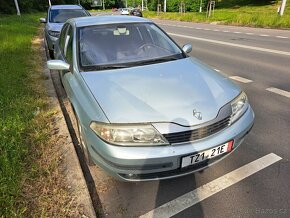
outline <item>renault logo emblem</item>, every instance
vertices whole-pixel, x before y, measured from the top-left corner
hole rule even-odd
[[[193,116],[197,118],[198,120],[202,120],[202,113],[197,111],[195,108],[193,111]]]

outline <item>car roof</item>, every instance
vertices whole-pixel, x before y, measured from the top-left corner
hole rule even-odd
[[[52,9],[83,9],[82,6],[78,5],[53,5],[49,8]]]
[[[133,16],[114,16],[110,15],[108,16],[98,16],[84,17],[74,18],[69,20],[70,23],[74,23],[76,27],[80,27],[97,25],[112,24],[116,24],[121,23],[119,24],[126,23],[148,23],[148,22],[152,23],[153,22],[147,19]]]

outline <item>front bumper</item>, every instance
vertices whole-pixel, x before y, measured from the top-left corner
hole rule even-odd
[[[45,34],[47,46],[49,50],[54,50],[54,47],[56,40],[59,38],[51,36],[47,33]]]
[[[245,136],[252,128],[254,120],[254,113],[250,105],[245,113],[238,121],[219,132],[203,139],[176,145],[172,145],[151,147],[126,147],[110,145],[98,138],[93,132],[87,129],[87,143],[90,155],[93,161],[111,175],[119,180],[126,181],[148,181],[174,178],[186,175],[204,169],[221,160],[230,154],[243,142]],[[229,152],[217,157],[183,169],[181,169],[181,161],[182,157],[195,153],[204,151],[220,145],[231,140],[234,140],[233,149]]]

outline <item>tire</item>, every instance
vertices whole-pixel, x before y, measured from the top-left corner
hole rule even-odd
[[[78,118],[75,119],[77,119],[78,135],[78,139],[81,150],[86,163],[89,166],[94,166],[94,164],[88,151],[87,146],[84,141],[83,139],[82,132],[82,128],[80,124],[80,122]]]
[[[51,59],[54,59],[54,51],[49,49],[49,55]]]

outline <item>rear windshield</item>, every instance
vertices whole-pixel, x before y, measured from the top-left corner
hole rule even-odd
[[[84,10],[80,9],[52,9],[54,10],[50,10],[50,14],[49,21],[52,23],[65,23],[68,19],[77,17],[81,17],[88,16],[86,12]]]
[[[116,24],[92,26],[80,28],[78,33],[79,39],[79,54],[80,64],[83,70],[92,70],[129,67],[138,65],[156,63],[184,58],[185,56],[181,49],[160,29],[154,23],[131,23],[127,24]]]

